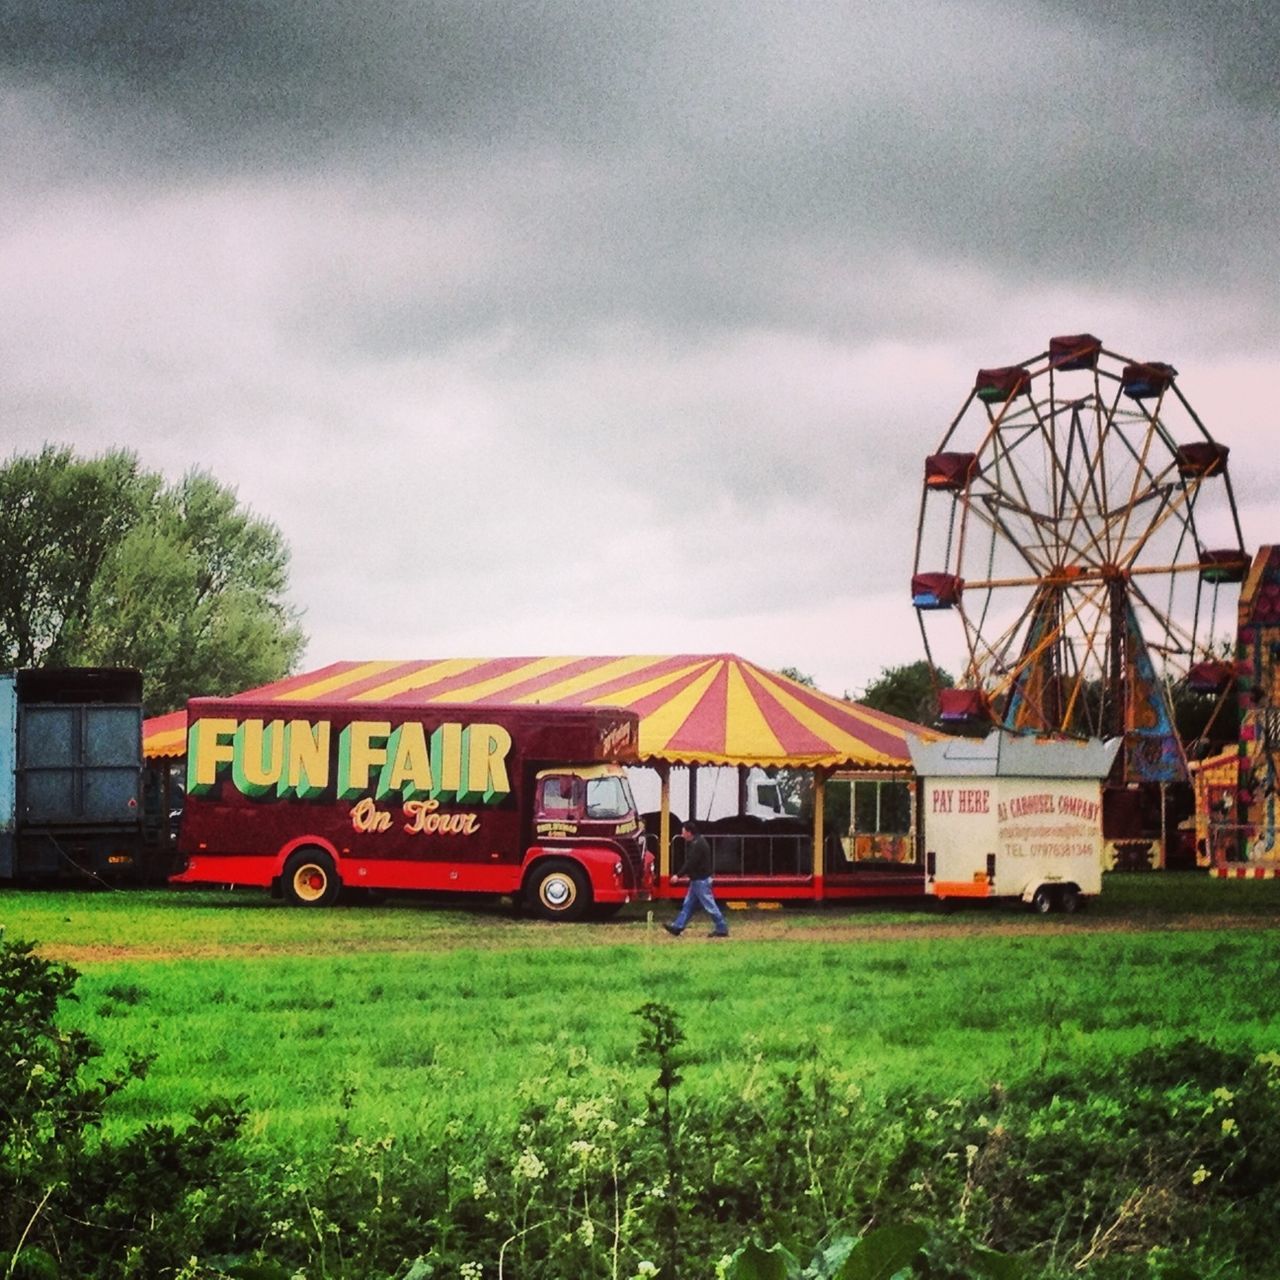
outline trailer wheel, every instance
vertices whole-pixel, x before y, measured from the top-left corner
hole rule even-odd
[[[1047,886],[1042,885],[1035,890],[1030,904],[1032,911],[1038,914],[1047,914],[1053,911],[1055,906],[1055,896],[1052,890]]]
[[[297,906],[316,907],[331,905],[337,898],[342,886],[331,858],[321,850],[310,849],[297,851],[286,862],[282,878],[282,891],[286,902]]]
[[[1083,897],[1078,887],[1072,883],[1063,887],[1060,893],[1059,906],[1060,910],[1067,914],[1073,914],[1081,910],[1084,905]]]
[[[590,886],[587,877],[580,867],[569,861],[549,861],[535,867],[527,884],[526,896],[531,908],[545,920],[570,921],[581,919],[592,906]]]

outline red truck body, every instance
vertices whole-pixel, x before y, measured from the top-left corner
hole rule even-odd
[[[648,893],[651,876],[644,851],[643,832],[621,765],[636,761],[638,716],[617,708],[261,702],[195,699],[188,704],[187,786],[178,847],[184,863],[173,882],[269,886],[295,904],[319,906],[333,902],[342,888],[385,891],[416,890],[511,895],[550,919],[577,919],[589,913],[604,914]]]

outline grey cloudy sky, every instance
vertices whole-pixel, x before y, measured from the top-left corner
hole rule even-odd
[[[294,595],[311,638],[307,661],[490,654],[734,651],[769,666],[796,665],[832,692],[859,691],[884,667],[922,654],[908,590],[922,465],[983,367],[1030,357],[1054,334],[1094,331],[1116,352],[1177,364],[1182,389],[1213,434],[1228,444],[1247,544],[1280,540],[1275,439],[1280,303],[1280,21],[1265,3],[836,3],[337,0],[0,1],[0,410],[8,452],[64,441],[88,453],[121,444],[171,476],[204,465],[282,529],[292,548]]]

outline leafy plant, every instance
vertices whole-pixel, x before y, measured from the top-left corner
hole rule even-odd
[[[209,1100],[184,1129],[150,1123],[120,1142],[104,1142],[97,1136],[108,1101],[147,1071],[148,1059],[130,1054],[120,1068],[90,1079],[87,1072],[102,1050],[84,1031],[62,1029],[57,1018],[63,1001],[74,1000],[75,970],[37,955],[31,943],[0,941],[0,1252],[7,1277],[64,1273],[87,1277],[110,1273],[151,1274],[162,1259],[171,1258],[200,1234],[209,1205],[205,1192],[227,1172],[226,1152],[245,1116],[241,1104]]]
[[[887,1280],[918,1275],[928,1233],[922,1228],[911,1225],[877,1227],[858,1238],[839,1234],[815,1252],[810,1262],[803,1266],[792,1253],[779,1244],[766,1251],[754,1242],[749,1242],[733,1254],[723,1274],[726,1280]]]

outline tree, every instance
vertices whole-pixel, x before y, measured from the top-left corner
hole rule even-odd
[[[775,778],[786,813],[807,817],[812,813],[813,774],[811,770],[779,768]],[[789,666],[780,669],[779,674],[809,689],[817,689],[814,677]]]
[[[276,527],[240,507],[233,491],[195,469],[175,484],[140,468],[135,455],[117,450],[84,461],[65,448],[49,446],[33,457],[15,456],[0,468],[0,551],[6,571],[0,583],[0,666],[131,665],[143,671],[147,710],[152,713],[172,709],[194,694],[226,694],[282,677],[294,668],[305,642],[296,611],[287,601],[289,551]]]
[[[920,660],[909,664],[883,668],[879,676],[868,687],[860,700],[862,704],[921,725],[932,725],[938,718],[938,689],[953,687],[954,681],[949,674],[940,669],[935,673],[928,661]]]

